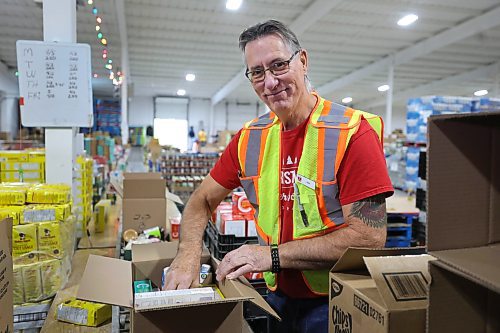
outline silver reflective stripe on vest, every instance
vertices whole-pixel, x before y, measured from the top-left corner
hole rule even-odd
[[[263,114],[265,115],[260,116],[258,120],[250,124],[251,127],[265,127],[273,122],[274,119],[269,117],[270,115],[270,113]]]
[[[258,166],[259,158],[261,143],[262,135],[262,131],[258,131],[250,130],[249,133],[249,137],[248,142],[245,159],[245,176],[247,177],[254,176],[258,175]]]
[[[320,121],[325,123],[329,125],[333,125],[337,126],[341,124],[342,123],[347,123],[349,122],[349,118],[342,115],[330,114],[329,115],[321,116],[318,118],[318,122]]]
[[[323,182],[331,182],[335,180],[335,166],[339,137],[341,129],[335,128],[322,128],[325,132],[324,139],[324,157]],[[329,184],[327,185],[322,185],[322,191],[328,217],[332,221],[337,225],[340,225],[344,223],[342,208],[339,199],[337,198],[338,190],[338,184]],[[319,117],[318,120],[326,123],[329,125],[336,125],[349,122],[349,118],[344,116],[345,107],[335,103],[332,103],[329,114]]]

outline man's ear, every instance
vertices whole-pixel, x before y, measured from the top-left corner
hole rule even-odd
[[[305,73],[307,73],[308,63],[308,54],[306,50],[304,49],[302,49],[300,53],[300,60],[302,64],[304,72]]]

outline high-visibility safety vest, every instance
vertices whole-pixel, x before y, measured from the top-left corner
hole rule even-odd
[[[294,183],[293,227],[293,239],[297,240],[324,235],[341,227],[344,222],[341,204],[336,197],[338,192],[336,175],[352,136],[356,133],[363,117],[370,123],[382,143],[383,123],[381,117],[330,102],[315,94],[318,100],[307,125],[302,153]],[[240,180],[250,202],[256,210],[256,226],[260,245],[280,244],[280,230],[281,222],[280,209],[281,141],[282,123],[272,111],[245,124],[241,132],[238,144],[238,155],[241,171]],[[304,280],[312,292],[322,295],[328,294],[328,270],[317,270],[315,271],[302,271]],[[277,284],[277,274],[265,271],[264,276],[269,289],[276,290]]]

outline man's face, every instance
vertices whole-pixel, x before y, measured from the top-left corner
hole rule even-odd
[[[278,76],[274,76],[270,71],[266,71],[264,80],[259,82],[252,83],[253,88],[261,100],[273,111],[278,113],[292,111],[297,107],[300,97],[307,95],[307,91],[304,80],[307,63],[305,52],[301,51],[291,61],[289,65],[290,69],[287,73]],[[275,35],[269,35],[250,42],[245,46],[245,57],[248,70],[252,71],[257,68],[263,69],[268,69],[272,64],[276,62],[289,60],[293,54],[288,48],[281,38]]]

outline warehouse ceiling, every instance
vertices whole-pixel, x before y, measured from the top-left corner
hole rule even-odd
[[[128,49],[129,74],[128,78],[131,96],[175,95],[178,89],[185,89],[187,96],[211,99],[214,104],[224,100],[247,102],[256,100],[253,90],[243,74],[244,69],[237,41],[240,31],[254,23],[272,18],[285,22],[296,32],[304,48],[308,50],[310,63],[309,76],[315,87],[322,95],[338,102],[346,96],[352,97],[354,107],[381,112],[385,106],[387,93],[377,91],[377,87],[388,82],[389,67],[394,63],[394,80],[393,87],[395,107],[403,110],[408,97],[435,94],[471,96],[475,90],[486,89],[492,93],[499,75],[497,65],[500,61],[500,0],[376,0],[244,0],[238,12],[225,9],[225,0],[94,0],[94,5],[87,5],[88,0],[79,0],[77,8],[77,42],[91,44],[93,59],[93,70],[98,76],[93,82],[95,95],[113,95],[113,87],[107,75],[102,57],[102,47],[97,40],[92,6],[96,6],[103,21],[101,29],[108,41],[108,50],[114,66],[126,70],[123,66],[127,59],[122,59],[122,48]],[[16,67],[15,41],[19,39],[43,40],[42,6],[32,0],[0,0],[0,61],[14,71]],[[400,27],[395,23],[408,12],[419,16],[418,22],[406,27]],[[186,73],[194,73],[197,79],[192,82],[185,81]]]

